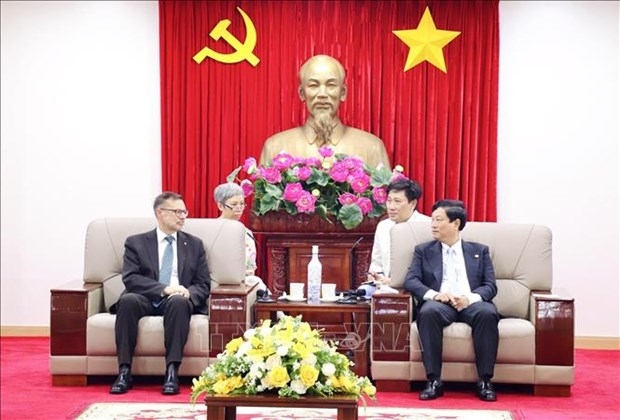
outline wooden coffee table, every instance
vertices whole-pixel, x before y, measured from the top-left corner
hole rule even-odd
[[[358,420],[358,414],[357,397],[345,395],[341,396],[328,396],[324,397],[314,396],[305,396],[298,398],[287,398],[274,395],[260,394],[256,395],[207,395],[204,402],[207,406],[207,419],[212,420],[232,420],[236,419],[236,407],[281,407],[320,408],[337,409],[337,420]]]
[[[359,376],[369,376],[369,355],[370,337],[369,333],[370,321],[370,301],[360,301],[356,304],[326,303],[311,304],[306,302],[291,302],[278,300],[278,301],[266,303],[258,301],[254,304],[254,312],[256,323],[266,319],[276,320],[278,310],[292,316],[302,315],[302,319],[310,319],[314,316],[320,316],[322,320],[333,318],[336,322],[330,323],[307,321],[315,328],[321,329],[324,339],[338,341],[338,350],[349,357],[354,363],[352,370]]]

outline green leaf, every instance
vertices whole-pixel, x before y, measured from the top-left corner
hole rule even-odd
[[[373,172],[371,172],[371,186],[375,187],[387,185],[389,184],[392,176],[392,172],[385,167],[381,167]]]
[[[363,215],[361,209],[356,205],[352,204],[348,204],[343,206],[338,213],[338,218],[342,223],[345,228],[349,230],[355,228],[361,223],[363,219]]]
[[[230,183],[230,182],[234,182],[237,178],[238,173],[239,173],[242,168],[242,166],[240,166],[235,169],[226,177],[226,181]]]

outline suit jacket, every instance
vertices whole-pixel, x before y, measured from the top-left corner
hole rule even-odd
[[[154,301],[158,300],[166,286],[158,281],[159,275],[159,265],[158,246],[156,229],[148,232],[128,237],[125,243],[124,261],[122,278],[126,288],[125,292],[139,293]],[[190,299],[194,306],[194,312],[207,314],[207,300],[210,290],[210,277],[206,258],[206,254],[202,240],[180,230],[177,234],[177,261],[180,284],[189,290]]]
[[[421,305],[424,303],[423,296],[431,289],[440,291],[443,275],[443,267],[442,246],[441,242],[434,240],[416,246],[412,263],[409,269],[405,280],[404,287],[407,291],[411,292]],[[483,301],[491,301],[497,293],[497,289],[494,269],[491,261],[488,247],[482,244],[461,240],[468,281],[472,292],[480,295]]]

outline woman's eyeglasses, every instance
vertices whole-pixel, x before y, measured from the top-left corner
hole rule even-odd
[[[238,209],[242,209],[247,205],[244,203],[235,203],[231,204],[223,203],[224,207],[225,207],[230,210],[232,210],[236,208]]]

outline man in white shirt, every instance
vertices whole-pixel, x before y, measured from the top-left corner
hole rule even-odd
[[[387,188],[387,201],[386,203],[388,218],[378,223],[375,233],[369,270],[368,281],[374,281],[379,284],[389,284],[390,278],[390,233],[391,229],[396,223],[407,222],[430,222],[431,218],[418,212],[416,209],[418,201],[422,194],[422,190],[420,186],[417,182],[405,178],[401,178],[389,184]]]

